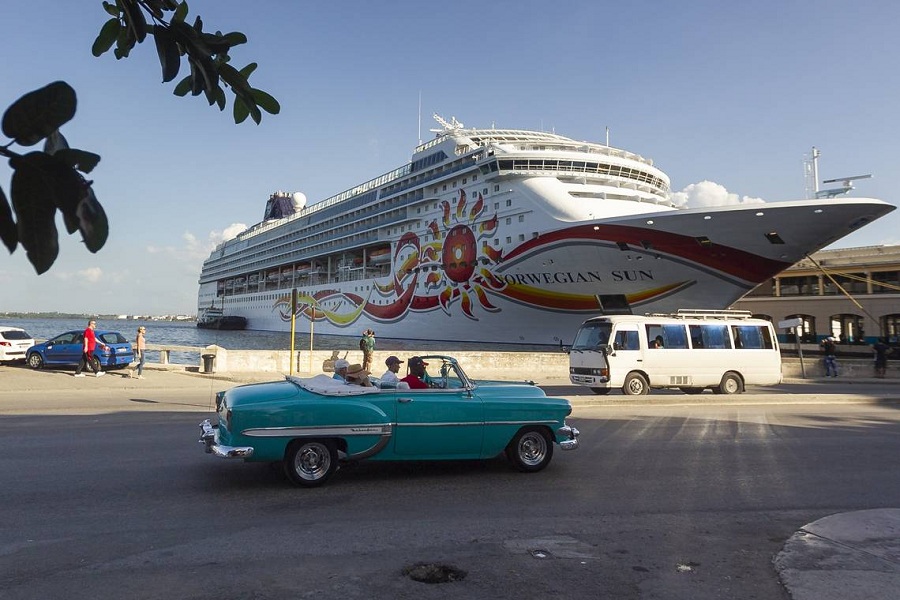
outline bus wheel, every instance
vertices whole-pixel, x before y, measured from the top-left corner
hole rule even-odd
[[[611,388],[605,388],[594,387],[590,388],[593,393],[597,395],[607,395],[611,390]]]
[[[631,372],[626,378],[622,390],[625,395],[646,395],[649,391],[649,385],[647,379],[641,374],[637,372]]]
[[[743,392],[743,383],[739,375],[733,372],[728,372],[723,377],[718,387],[714,389],[715,392],[721,394],[737,394]]]

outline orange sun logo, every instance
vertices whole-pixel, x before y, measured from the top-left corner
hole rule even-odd
[[[489,267],[497,264],[501,257],[502,252],[490,245],[488,238],[497,230],[498,222],[496,213],[492,218],[479,222],[486,208],[482,195],[478,193],[478,200],[467,210],[467,197],[464,190],[460,190],[458,202],[454,211],[448,201],[441,201],[442,216],[440,226],[437,220],[431,222],[428,226],[433,241],[424,244],[421,254],[420,272],[426,273],[426,287],[433,290],[440,289],[439,302],[444,311],[448,313],[451,304],[458,298],[465,316],[478,320],[473,313],[473,307],[476,301],[485,310],[493,312],[499,310],[488,301],[486,289],[501,290],[506,285],[491,273]]]

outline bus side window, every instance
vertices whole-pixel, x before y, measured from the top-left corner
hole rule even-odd
[[[692,347],[696,349],[731,349],[731,343],[726,325],[714,324],[693,324],[689,326],[692,343]]]
[[[697,349],[701,349],[705,347],[700,325],[690,325],[689,328],[691,343],[692,348]]]
[[[688,339],[684,326],[680,324],[676,325],[663,325],[663,331],[664,347],[670,349],[688,349]]]
[[[647,324],[645,327],[649,349],[664,348],[663,327],[660,325],[655,325]]]
[[[735,348],[742,349],[771,349],[774,347],[768,334],[768,330],[758,326],[743,326],[733,325],[732,331],[735,341]]]

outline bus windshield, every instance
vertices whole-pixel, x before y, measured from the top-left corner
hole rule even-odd
[[[588,322],[583,324],[576,334],[571,350],[598,350],[603,346],[609,344],[610,335],[612,324],[608,322]]]

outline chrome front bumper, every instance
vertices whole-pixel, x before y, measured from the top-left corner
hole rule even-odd
[[[558,443],[562,450],[573,450],[578,448],[578,437],[580,433],[576,428],[566,425],[557,430],[557,435],[569,438]]]
[[[216,441],[217,425],[213,425],[208,418],[199,424],[201,432],[199,443],[204,444],[206,452],[221,458],[250,458],[254,451],[253,447],[235,447],[219,445]]]

